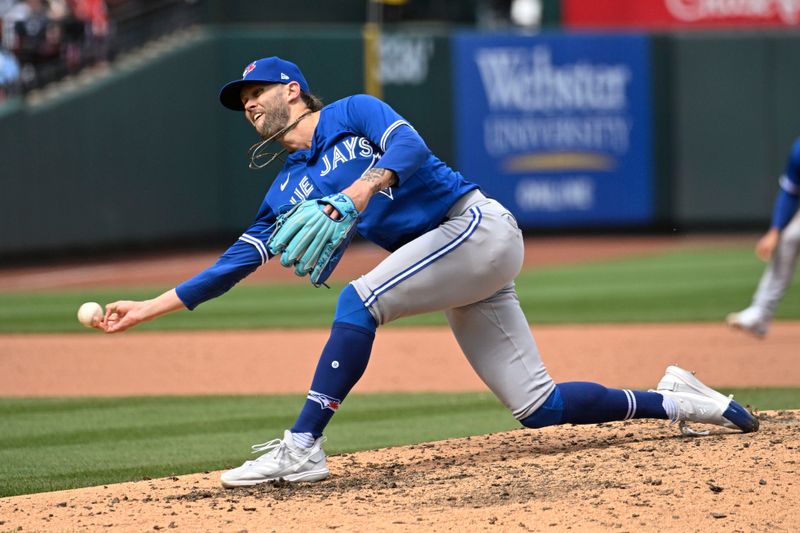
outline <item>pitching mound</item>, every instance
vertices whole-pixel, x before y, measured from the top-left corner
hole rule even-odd
[[[341,529],[345,531],[443,531],[504,530],[541,531],[617,529],[621,531],[793,530],[800,521],[800,491],[797,486],[800,443],[800,411],[761,412],[761,432],[745,435],[712,427],[710,436],[683,438],[672,424],[645,421],[526,430],[330,457],[331,478],[317,484],[278,484],[226,491],[219,487],[217,472],[2,499],[0,503],[0,530],[42,530],[137,531],[176,529],[188,531],[313,531]]]

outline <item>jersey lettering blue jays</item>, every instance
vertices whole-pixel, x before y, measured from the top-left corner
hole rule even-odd
[[[339,192],[348,187],[366,171],[374,167],[394,170],[398,177],[398,183],[374,195],[359,219],[357,231],[366,239],[390,251],[394,250],[441,224],[446,214],[459,198],[477,187],[432,154],[416,131],[387,104],[371,96],[355,95],[330,104],[321,110],[310,148],[290,154],[266,194],[254,223],[220,258],[215,265],[177,287],[178,296],[189,309],[224,292],[270,258],[265,244],[269,239],[277,214],[297,203]]]

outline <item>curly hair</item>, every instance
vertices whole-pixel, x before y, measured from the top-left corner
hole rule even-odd
[[[324,107],[322,100],[310,93],[302,92],[301,90],[301,98],[306,106],[313,112],[318,111]]]

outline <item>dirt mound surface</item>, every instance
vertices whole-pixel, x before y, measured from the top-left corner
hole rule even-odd
[[[790,531],[800,523],[800,492],[797,487],[800,440],[800,411],[761,412],[761,430],[754,434],[741,434],[714,427],[707,437],[682,437],[674,426],[657,420],[525,430],[329,457],[330,479],[314,484],[277,484],[230,490],[218,487],[218,472],[0,499],[0,527],[9,530],[153,531],[175,529],[189,531],[395,531],[506,530],[531,531],[591,530],[728,531]]]
[[[0,390],[7,397],[56,396],[115,396],[165,394],[265,394],[306,392],[320,353],[329,333],[324,330],[258,330],[250,331],[133,332],[115,336],[97,333],[52,335],[0,335]],[[797,386],[800,381],[800,365],[796,364],[800,321],[781,321],[774,324],[766,341],[737,332],[720,323],[672,324],[549,325],[532,328],[547,368],[556,381],[592,380],[613,387],[648,388],[654,386],[668,364],[676,364],[694,371],[711,387]],[[416,328],[388,328],[378,334],[368,369],[354,392],[487,390],[462,354],[450,330],[444,327]],[[269,372],[257,371],[266,361],[276,361]]]

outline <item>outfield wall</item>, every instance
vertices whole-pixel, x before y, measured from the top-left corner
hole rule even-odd
[[[800,55],[800,38],[795,34],[767,34],[749,33],[703,34],[688,33],[670,36],[668,100],[660,103],[671,111],[663,118],[670,123],[664,149],[671,153],[672,173],[666,177],[672,190],[671,217],[684,227],[760,224],[765,230],[777,188],[777,178],[782,173],[791,144],[800,133],[800,76],[797,60]]]
[[[114,73],[78,90],[65,91],[38,104],[12,105],[0,119],[1,172],[0,221],[0,250],[4,253],[36,252],[77,247],[98,247],[155,240],[180,239],[216,231],[223,221],[217,188],[224,154],[209,131],[219,130],[219,114],[199,87],[210,87],[219,77],[220,51],[214,39],[203,36],[143,63],[115,69]]]
[[[82,87],[64,88],[57,94],[26,103],[11,101],[0,108],[0,257],[84,248],[116,248],[172,242],[217,242],[234,237],[252,218],[276,169],[255,172],[247,169],[246,149],[257,139],[240,115],[224,110],[216,101],[219,85],[238,76],[249,60],[274,53],[299,62],[314,91],[327,102],[364,90],[364,45],[360,26],[205,29],[121,63]],[[790,33],[692,33],[645,35],[649,57],[643,75],[651,104],[644,110],[650,158],[640,171],[621,160],[617,170],[601,177],[610,187],[624,175],[648,191],[646,215],[615,222],[606,218],[554,216],[543,225],[535,214],[525,218],[528,229],[619,227],[626,228],[754,228],[766,225],[786,152],[800,129],[800,74],[794,64],[800,55],[800,36]],[[453,75],[455,56],[452,31],[442,28],[415,28],[386,34],[383,97],[415,125],[438,155],[469,173],[469,164],[456,155],[456,139],[465,134],[462,115],[475,111],[461,96],[475,87]],[[596,34],[597,41],[562,59],[554,52],[549,60],[555,70],[582,64],[609,65],[612,61],[596,54],[604,37]],[[532,49],[547,40],[572,40],[568,34],[516,37],[513,45]]]

